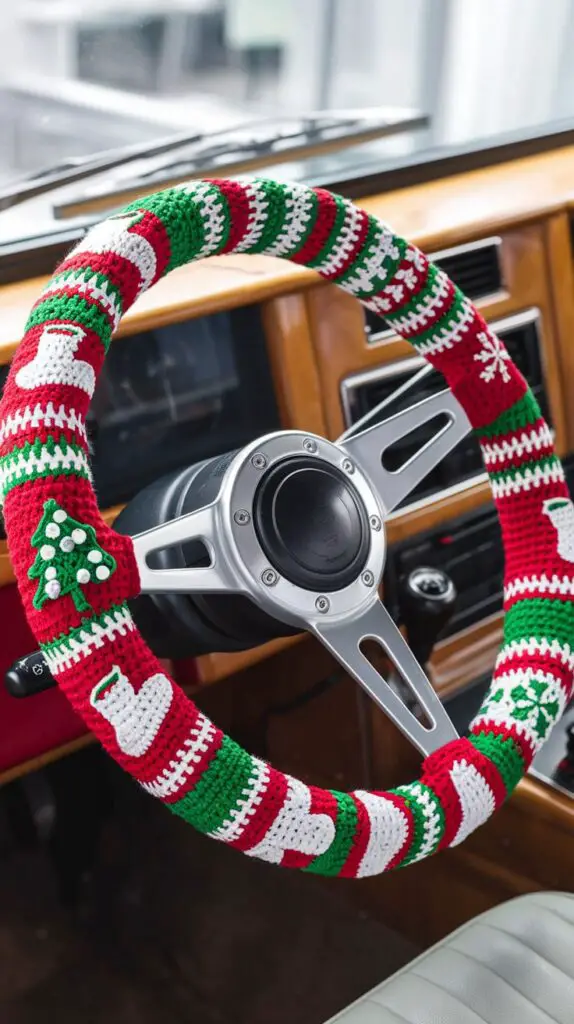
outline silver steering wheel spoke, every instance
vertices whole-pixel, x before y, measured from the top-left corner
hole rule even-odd
[[[224,547],[221,542],[225,534],[221,520],[221,505],[219,499],[212,503],[133,537],[134,550],[139,570],[142,593],[210,593],[239,592],[243,589],[238,583],[236,575],[230,570]],[[196,540],[203,545],[212,562],[209,566],[172,568],[152,567],[149,563],[149,556],[177,545],[188,544]]]
[[[381,601],[377,597],[363,614],[342,622],[314,621],[311,627],[314,633],[412,743],[426,756],[450,741],[459,738],[455,728],[428,678]],[[360,648],[368,640],[376,642],[392,662],[402,683],[393,685],[380,674]],[[408,694],[423,711],[429,724],[428,728],[409,708],[400,693]]]
[[[415,405],[390,417],[386,420],[351,437],[346,437],[337,444],[365,473],[379,493],[386,515],[394,510],[434,468],[471,430],[471,426],[461,405],[448,389],[423,400]],[[389,447],[415,430],[415,429],[443,413],[448,421],[427,443],[396,471],[385,469],[383,465],[383,455]]]

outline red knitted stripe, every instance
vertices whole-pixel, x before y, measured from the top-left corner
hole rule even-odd
[[[412,329],[409,326],[400,328],[400,335],[405,339],[415,342],[418,336],[432,329],[447,313],[453,304],[455,296],[455,287],[449,279],[447,282],[447,293],[445,297],[441,299],[440,304],[430,311],[428,317],[425,322]]]
[[[543,511],[543,503],[549,498],[570,498],[566,483],[558,481],[531,487],[529,491],[522,490],[520,506],[516,503],[514,495],[510,494],[495,498],[500,520],[505,552],[505,583],[527,576],[546,574],[571,577],[571,564],[563,560],[557,550],[556,531],[549,517]]]
[[[287,791],[287,776],[269,765],[270,779],[255,813],[250,819],[239,838],[228,844],[239,850],[248,851],[254,848],[263,840],[285,802]]]
[[[414,816],[406,801],[401,795],[391,792],[381,795],[383,795],[393,803],[407,818],[408,826],[407,836],[403,846],[389,863],[386,870],[391,870],[399,865],[407,856],[410,850],[414,837]]]
[[[122,297],[123,313],[133,304],[139,292],[141,280],[137,267],[129,260],[119,255],[111,253],[92,253],[88,252],[79,253],[66,259],[58,269],[58,274],[73,269],[85,270],[87,264],[96,273],[102,273],[106,275],[117,289]]]
[[[439,845],[439,849],[451,844],[456,836],[462,821],[460,799],[450,775],[455,763],[465,763],[474,766],[491,788],[497,809],[506,799],[506,788],[502,778],[492,762],[473,747],[468,739],[462,738],[450,742],[424,760],[421,782],[433,790],[440,801],[445,817],[445,826],[444,835]]]
[[[481,723],[470,728],[473,735],[483,734],[497,736],[503,739],[507,739],[511,738],[517,746],[523,758],[526,768],[529,767],[534,757],[534,748],[526,736],[517,730],[516,726],[509,727],[495,723]]]
[[[250,212],[249,197],[241,183],[224,179],[206,179],[218,188],[228,205],[230,220],[229,235],[226,243],[222,250],[223,253],[233,251],[243,238],[247,231]]]
[[[551,439],[531,452],[525,451],[521,454],[506,454],[493,460],[489,459],[487,467],[490,472],[497,472],[518,467],[527,462],[541,458],[547,454],[551,454],[554,447]],[[533,433],[537,433],[545,424],[544,419],[540,419],[531,426],[507,433],[499,438],[485,440],[480,447],[486,449],[516,442],[521,443],[523,438]]]
[[[142,217],[128,230],[133,234],[138,234],[144,237],[153,247],[156,258],[156,272],[152,284],[159,280],[165,273],[171,257],[171,247],[168,233],[162,221],[153,213],[149,210],[142,210]]]
[[[355,793],[349,793],[356,807],[357,815],[357,823],[354,841],[348,856],[340,872],[339,877],[355,878],[366,851],[370,837],[371,824],[369,815],[364,805]]]
[[[486,332],[487,326],[482,317],[477,314],[465,333],[463,342],[455,342],[451,348],[428,356],[428,361],[447,377],[449,386],[464,408],[473,427],[477,429],[490,424],[513,404],[523,397],[527,389],[526,381],[513,364],[505,362],[507,381],[497,372],[492,381],[486,381],[478,375],[486,365],[476,358],[484,352],[484,345],[479,336]]]
[[[493,675],[494,680],[514,672],[524,672],[530,669],[534,672],[539,671],[550,674],[558,680],[568,700],[572,687],[572,670],[565,665],[558,658],[550,660],[550,656],[533,655],[526,653],[524,654],[517,654],[511,658],[497,663]]]
[[[369,230],[369,217],[364,211],[360,211],[360,221],[358,225],[358,235],[352,249],[349,253],[340,267],[329,273],[322,274],[325,280],[335,281],[344,275],[355,262],[359,256],[365,243]]]
[[[319,206],[316,221],[303,247],[289,258],[294,262],[300,264],[306,264],[316,259],[327,243],[335,222],[337,214],[337,205],[332,195],[323,189],[318,188],[313,190],[319,201]]]
[[[420,254],[416,264],[405,257],[400,264],[393,278],[375,297],[386,300],[388,304],[387,314],[392,314],[399,311],[406,301],[410,301],[415,298],[425,286],[429,271],[429,260]],[[412,252],[411,246],[407,252]]]
[[[327,790],[323,791],[314,786],[310,786],[311,798],[310,814],[327,814],[336,825],[337,819],[338,805],[335,797]],[[299,852],[286,850],[284,854],[281,863],[281,867],[303,869],[311,864],[317,858],[313,855],[306,855]]]

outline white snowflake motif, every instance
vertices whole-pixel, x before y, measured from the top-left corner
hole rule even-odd
[[[482,350],[474,356],[474,360],[485,364],[485,368],[481,372],[479,377],[487,383],[491,383],[499,372],[503,382],[508,383],[512,377],[506,364],[510,361],[510,356],[502,341],[494,334],[483,332],[476,336],[482,346]]]

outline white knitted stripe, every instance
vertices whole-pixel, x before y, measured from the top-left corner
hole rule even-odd
[[[527,455],[538,455],[545,449],[551,450],[553,445],[553,435],[547,424],[543,423],[537,428],[513,437],[510,441],[506,440],[495,442],[481,442],[484,464],[493,469],[501,469],[506,461]]]
[[[373,301],[375,304],[381,299],[381,307],[377,311],[383,312],[383,299],[389,303],[387,311],[398,303],[407,303],[412,298],[412,294],[420,287],[421,281],[421,273],[417,273],[412,267],[408,267],[399,269],[390,283],[384,287],[382,291]],[[425,271],[429,263],[425,262]]]
[[[487,821],[496,809],[496,803],[493,791],[486,780],[474,765],[470,764],[465,760],[455,762],[449,772],[451,780],[459,799],[461,811],[461,820],[457,833],[449,846],[454,847],[463,842],[470,834]]]
[[[118,635],[125,636],[127,632],[134,629],[134,624],[128,609],[117,609],[112,612],[105,613],[101,618],[104,622],[87,622],[76,636],[69,636],[42,649],[52,675],[57,675],[66,670],[84,658],[89,657],[95,649],[103,647],[106,641],[111,643]]]
[[[514,471],[509,471],[505,477],[495,480],[490,480],[492,493],[495,500],[552,483],[565,482],[563,467],[557,460],[542,467],[538,465],[533,470],[529,467],[525,468],[518,468]]]
[[[204,237],[203,243],[195,258],[203,258],[217,253],[220,249],[225,229],[224,200],[221,193],[217,187],[207,182],[195,181],[178,186],[178,191],[194,196],[202,221]]]
[[[117,295],[106,287],[106,282],[99,285],[92,270],[71,270],[55,276],[44,290],[41,296],[46,296],[52,293],[68,291],[74,294],[81,294],[94,301],[109,315],[112,321],[112,330],[116,329],[122,315],[122,310]]]
[[[345,202],[345,215],[343,223],[337,236],[336,242],[322,262],[314,265],[314,269],[323,274],[328,275],[335,274],[343,268],[349,257],[355,251],[360,235],[360,228],[363,221],[363,213],[353,204]]]
[[[219,828],[209,833],[212,837],[224,842],[230,843],[240,838],[262,801],[263,796],[269,784],[270,776],[270,769],[268,765],[256,758],[252,758],[254,770],[250,780],[249,786],[243,789],[241,798],[237,802],[236,806],[231,810],[228,817]]]
[[[197,771],[197,766],[202,763],[207,752],[217,734],[217,729],[207,717],[200,713],[182,746],[171,761],[169,767],[164,769],[154,780],[141,784],[143,789],[156,798],[164,800],[169,797],[176,795],[185,783],[189,781]]]
[[[423,859],[431,853],[438,842],[441,835],[441,818],[435,806],[435,802],[427,790],[420,783],[416,782],[410,785],[398,787],[397,793],[407,796],[415,801],[423,815],[425,832],[422,844],[417,854],[409,863],[415,863]]]
[[[382,224],[378,224],[373,242],[368,248],[358,263],[353,269],[354,273],[341,282],[341,287],[346,291],[354,295],[366,295],[375,291],[388,276],[388,272],[383,265],[387,259],[394,261],[399,259],[400,251],[397,246],[395,236],[389,228]]]
[[[51,401],[44,407],[39,404],[33,407],[27,406],[7,415],[6,419],[0,424],[0,446],[8,437],[27,432],[30,428],[37,429],[43,426],[47,428],[54,427],[61,429],[68,429],[80,435],[87,444],[87,434],[85,424],[81,416],[72,409],[67,410],[63,404],[56,409]]]
[[[328,814],[311,812],[312,796],[308,786],[299,780],[288,776],[287,794],[283,805],[262,840],[255,846],[245,852],[250,856],[258,857],[271,863],[281,864],[285,852],[297,852],[307,856],[317,857],[326,852],[335,838],[335,824]]]
[[[469,727],[472,730],[491,723],[509,729],[513,728],[522,736],[526,738],[535,752],[541,747],[551,728],[561,716],[565,708],[568,698],[560,679],[547,671],[527,669],[519,669],[495,676],[491,689],[487,695],[478,714]],[[541,695],[529,684],[534,683],[545,684],[547,690]],[[526,691],[526,696],[517,694],[517,688]],[[556,704],[556,711],[551,705]]]
[[[26,457],[21,451],[14,457],[7,456],[3,465],[0,466],[0,494],[4,494],[8,488],[16,482],[24,482],[43,474],[58,475],[72,471],[91,480],[91,472],[87,456],[83,451],[75,451],[69,444],[65,450],[58,444],[53,446],[52,453],[44,444],[40,449],[40,455],[33,449]]]
[[[249,211],[246,231],[243,238],[234,248],[234,252],[247,252],[260,241],[268,218],[268,202],[263,187],[257,182],[249,182],[242,185],[248,200]]]
[[[117,255],[131,262],[139,272],[141,281],[138,290],[138,295],[150,286],[155,277],[157,265],[156,255],[152,245],[141,235],[128,229],[141,220],[141,213],[133,212],[110,218],[94,226],[69,255],[68,259],[81,255],[89,264],[89,253],[97,254],[110,253]]]
[[[409,829],[407,818],[403,811],[387,798],[367,791],[356,791],[352,794],[365,808],[368,814],[370,825],[370,831],[368,843],[357,872],[357,877],[366,877],[382,873],[391,861],[399,854],[408,838]]]
[[[559,577],[555,574],[551,577],[545,575],[537,576],[526,576],[514,579],[504,587],[504,601],[508,602],[521,597],[528,597],[556,595],[565,596],[574,596],[574,577],[563,576]]]
[[[515,659],[522,659],[529,656],[535,658],[548,658],[561,663],[574,673],[574,650],[567,644],[562,645],[556,640],[550,641],[546,639],[540,640],[533,638],[516,641],[511,641],[502,647],[496,659],[496,667],[507,664]]]
[[[397,332],[406,334],[413,333],[425,328],[444,312],[444,301],[449,294],[450,282],[446,274],[439,272],[434,281],[431,289],[416,306],[416,311],[401,317],[393,317],[392,326]]]
[[[442,328],[436,332],[432,340],[419,343],[415,341],[417,352],[426,356],[433,356],[451,348],[463,340],[475,320],[475,311],[469,301],[465,299],[461,308],[449,322],[448,328]]]
[[[312,195],[307,187],[295,184],[290,187],[294,198],[288,198],[285,203],[286,211],[284,226],[274,242],[266,248],[266,255],[282,257],[287,255],[301,247],[302,240],[306,233],[313,213],[315,203]]]

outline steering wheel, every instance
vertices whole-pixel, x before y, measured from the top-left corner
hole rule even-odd
[[[324,190],[257,179],[252,181],[196,181],[143,198],[91,230],[60,266],[32,310],[0,403],[0,482],[9,552],[28,619],[60,688],[105,748],[146,790],[203,833],[270,862],[326,875],[365,876],[408,864],[461,842],[499,807],[515,787],[570,698],[573,672],[574,512],[550,432],[531,393],[503,345],[476,310],[440,269],[376,218]],[[339,444],[293,430],[267,435],[215,466],[216,492],[204,506],[133,538],[117,534],[100,517],[92,484],[85,421],[98,373],[120,317],[141,293],[167,272],[193,260],[227,252],[269,254],[309,266],[381,315],[445,376],[449,389]],[[240,594],[283,623],[312,632],[425,753],[420,780],[388,792],[335,792],[307,785],[246,752],[209,720],[168,676],[136,629],[127,602],[140,593]],[[500,520],[505,553],[504,636],[490,688],[466,738],[459,738],[442,704],[377,594],[385,559],[384,519],[469,429],[469,421],[478,437]],[[397,473],[383,469],[382,454],[390,444],[441,412],[448,425]],[[378,642],[425,709],[426,725],[410,712],[364,654],[365,639]],[[157,551],[199,539],[209,554],[209,565],[162,569]],[[289,511],[297,502],[307,507],[305,544],[292,533]]]

